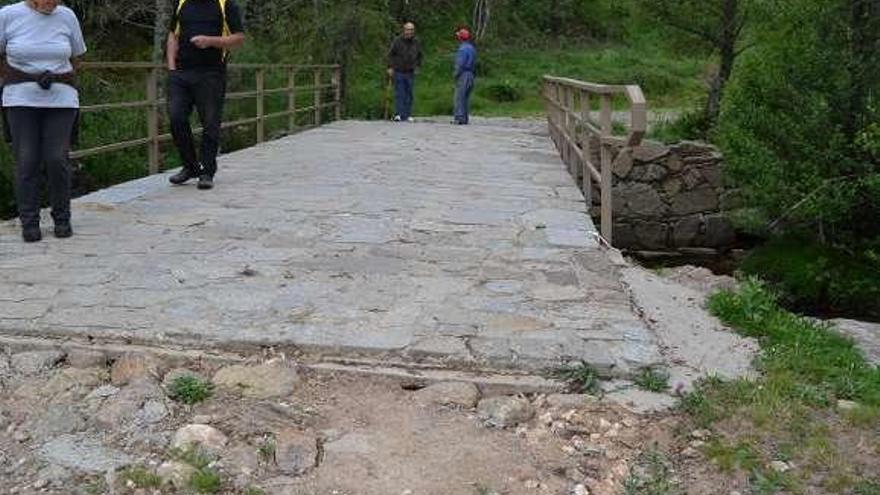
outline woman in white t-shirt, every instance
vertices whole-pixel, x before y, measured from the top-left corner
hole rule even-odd
[[[27,242],[41,241],[40,210],[44,171],[48,181],[55,237],[64,238],[72,236],[70,205],[70,171],[68,159],[71,135],[79,107],[79,96],[74,81],[73,59],[84,54],[86,49],[80,25],[73,11],[62,5],[60,0],[26,0],[0,9],[0,55],[4,58],[2,104],[12,141],[12,147],[16,163],[16,197],[23,238]]]

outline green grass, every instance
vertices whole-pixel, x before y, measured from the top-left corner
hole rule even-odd
[[[583,45],[578,47],[534,49],[495,47],[481,49],[477,79],[471,110],[474,115],[490,116],[530,117],[543,115],[545,104],[541,96],[541,78],[548,74],[610,84],[641,84],[652,108],[691,108],[702,98],[705,91],[700,78],[706,64],[704,59],[671,54],[667,51],[644,44],[621,45]],[[452,111],[453,82],[451,76],[453,44],[440,46],[426,58],[425,65],[417,77],[415,111],[417,116],[449,115]],[[366,65],[351,68],[353,79],[348,90],[347,108],[350,115],[357,118],[379,118],[383,112],[385,86],[383,69],[380,64]],[[615,101],[616,108],[624,108],[625,98]]]
[[[192,476],[189,482],[189,486],[197,493],[202,494],[209,494],[220,493],[222,485],[222,480],[218,473],[212,469],[208,468],[203,468],[196,471]]]
[[[634,382],[638,387],[644,390],[659,393],[667,391],[669,388],[670,375],[668,371],[654,368],[652,367],[648,367],[642,369],[635,379]]]
[[[597,395],[601,394],[601,389],[599,376],[595,368],[584,362],[580,362],[559,368],[551,372],[550,376],[555,379],[560,380],[566,383],[571,391],[578,393]]]
[[[172,382],[170,388],[170,393],[174,400],[190,405],[196,404],[204,401],[210,398],[213,393],[213,386],[210,382],[190,375],[176,377]]]
[[[134,484],[136,488],[158,488],[162,486],[162,481],[160,477],[151,471],[141,466],[127,468],[127,469],[122,472],[121,478],[126,481],[130,481]]]
[[[861,435],[875,436],[880,398],[880,369],[869,366],[851,341],[841,336],[830,327],[796,315],[782,308],[777,297],[767,285],[755,279],[747,279],[736,292],[721,292],[710,298],[708,305],[711,312],[740,333],[758,339],[763,349],[756,363],[761,375],[755,380],[742,379],[727,381],[711,378],[703,381],[694,392],[682,400],[681,408],[698,428],[717,427],[727,432],[715,438],[705,449],[706,455],[724,471],[747,473],[754,493],[804,493],[806,485],[815,486],[818,482],[828,493],[856,493],[857,487],[870,487],[874,480],[865,480],[861,470],[872,468],[858,465],[834,439],[844,428],[854,429]],[[771,462],[776,460],[793,461],[795,468],[785,473],[779,473],[769,468]],[[856,401],[858,408],[838,415],[836,406],[839,399]]]

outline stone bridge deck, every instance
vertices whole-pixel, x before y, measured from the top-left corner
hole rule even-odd
[[[567,175],[541,125],[483,120],[468,128],[432,123],[405,124],[342,122],[222,157],[216,190],[204,193],[193,186],[168,187],[167,176],[155,176],[102,191],[75,201],[74,239],[61,241],[50,237],[35,245],[23,245],[14,222],[0,225],[0,335],[33,335],[206,349],[255,349],[269,345],[297,349],[312,357],[358,357],[479,368],[540,369],[579,359],[617,374],[661,360],[653,334],[632,312],[617,271],[595,241],[595,230],[578,189]]]

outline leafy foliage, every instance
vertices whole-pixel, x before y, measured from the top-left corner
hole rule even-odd
[[[880,317],[880,263],[866,252],[841,249],[822,245],[807,238],[793,236],[773,240],[749,254],[740,268],[748,275],[761,276],[779,290],[782,304],[791,310],[832,315],[844,314],[849,316]]]
[[[876,49],[866,55],[862,43],[873,46],[880,31],[879,16],[874,12],[869,28],[851,18],[849,10],[855,4],[869,2],[784,0],[764,3],[759,18],[766,20],[757,27],[757,45],[742,57],[738,73],[729,87],[722,114],[719,139],[729,163],[729,175],[741,188],[749,204],[762,210],[772,219],[780,219],[776,226],[812,230],[819,239],[849,244],[880,235],[877,219],[880,208],[880,167],[876,153],[877,92],[880,63]]]

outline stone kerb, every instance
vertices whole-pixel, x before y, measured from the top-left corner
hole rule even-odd
[[[736,237],[733,226],[724,213],[733,194],[725,188],[723,177],[723,156],[717,148],[704,143],[685,141],[670,145],[646,140],[641,146],[631,150],[615,149],[613,163],[613,188],[614,242],[616,247],[635,250],[674,251],[684,248],[705,248],[722,249],[732,246]],[[591,149],[598,150],[598,141]],[[596,191],[594,198],[600,197]]]

